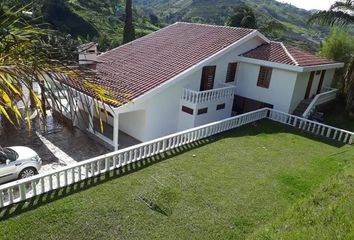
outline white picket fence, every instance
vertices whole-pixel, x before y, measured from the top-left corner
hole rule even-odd
[[[267,108],[258,110],[216,122],[191,129],[137,145],[84,161],[47,173],[37,175],[33,177],[5,184],[0,186],[0,208],[11,205],[60,188],[68,186],[81,181],[113,170],[141,160],[164,152],[211,136],[232,129],[266,118],[301,129],[306,131],[342,142],[352,144],[354,133],[322,124]]]
[[[285,124],[316,135],[320,136],[347,144],[353,144],[354,137],[354,133],[352,132],[341,129],[310,120],[292,115],[282,112],[275,110],[269,110],[269,114],[268,119]]]

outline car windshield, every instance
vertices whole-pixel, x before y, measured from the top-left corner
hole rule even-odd
[[[3,148],[3,151],[6,155],[9,160],[14,161],[19,157],[17,152],[9,148]]]

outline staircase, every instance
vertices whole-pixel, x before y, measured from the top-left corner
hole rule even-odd
[[[313,100],[314,99],[305,99],[301,101],[296,108],[293,113],[293,115],[297,116],[302,117],[304,113],[309,106],[310,104]]]

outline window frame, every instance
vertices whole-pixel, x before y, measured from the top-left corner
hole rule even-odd
[[[273,68],[264,66],[260,66],[258,77],[257,84],[258,87],[267,88],[269,88],[272,76]]]
[[[224,103],[220,104],[219,103],[216,107],[217,112],[218,110],[222,110],[226,108],[226,104]]]
[[[204,107],[206,108],[202,108],[198,109],[197,114],[198,115],[202,115],[207,113],[208,111],[208,107]]]
[[[182,112],[188,113],[186,114],[194,115],[194,110],[193,109],[186,106],[182,105],[182,110],[181,108]]]
[[[230,62],[232,63],[228,63],[228,66],[226,76],[225,83],[229,83],[236,82],[236,78],[238,63],[236,62]]]

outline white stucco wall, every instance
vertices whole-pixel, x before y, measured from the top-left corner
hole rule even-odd
[[[221,120],[230,117],[231,115],[233,103],[233,97],[228,99],[223,99],[216,101],[208,102],[197,104],[192,104],[187,101],[181,100],[180,109],[184,106],[193,109],[193,115],[180,111],[179,118],[178,127],[178,131],[185,130],[194,127]],[[198,115],[198,109],[208,108],[207,113],[202,114]],[[225,104],[225,108],[223,109],[216,110],[218,105]]]
[[[236,78],[236,94],[241,96],[274,105],[274,109],[286,112],[289,112],[290,107],[295,84],[297,77],[297,73],[290,71],[273,68],[272,75],[269,88],[258,87],[257,84],[260,67],[261,66],[253,64],[247,63],[239,63]]]
[[[140,141],[144,141],[145,137],[144,135],[145,131],[144,131],[146,124],[145,110],[139,110],[135,111],[119,114],[119,129],[124,132]]]
[[[333,79],[335,74],[335,69],[329,69],[331,70],[327,70],[325,76],[323,84],[323,87],[327,87],[328,88],[332,86]]]
[[[307,87],[310,74],[311,73],[307,72],[305,73],[299,73],[297,78],[296,81],[295,88],[293,93],[289,112],[292,113],[300,102],[304,99]]]

